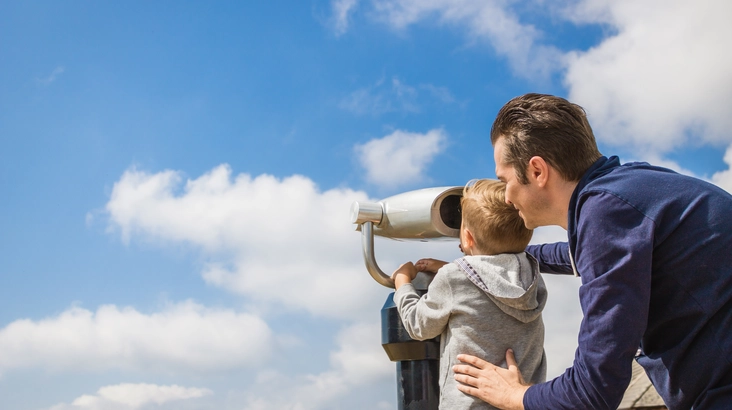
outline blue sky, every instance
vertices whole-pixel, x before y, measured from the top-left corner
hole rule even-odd
[[[666,166],[732,190],[732,114],[732,58],[727,51],[732,29],[727,22],[732,6],[723,0],[685,1],[575,0],[562,2],[457,0],[308,0],[260,2],[63,2],[33,1],[0,3],[0,297],[0,408],[24,410],[113,409],[396,409],[394,368],[380,347],[378,313],[388,292],[369,277],[361,261],[360,238],[348,218],[350,203],[429,186],[463,185],[468,179],[495,176],[488,132],[496,112],[510,98],[528,92],[552,93],[569,98],[586,108],[603,153]],[[577,279],[547,277],[551,292],[546,314],[550,377],[571,365],[581,313],[577,304]],[[424,256],[456,258],[457,243],[404,243],[377,240],[377,260],[385,270]],[[534,242],[563,240],[561,228],[538,230]]]

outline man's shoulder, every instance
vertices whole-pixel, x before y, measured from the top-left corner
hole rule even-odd
[[[652,213],[668,206],[683,206],[687,203],[703,195],[710,195],[716,197],[729,195],[718,187],[706,181],[690,176],[681,174],[669,169],[655,166],[645,163],[636,162],[624,164],[601,176],[588,182],[582,189],[579,194],[583,201],[591,200],[590,197],[594,197],[606,202],[608,195],[618,198],[622,202],[639,210],[647,210]]]

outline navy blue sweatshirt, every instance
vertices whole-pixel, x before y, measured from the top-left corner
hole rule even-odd
[[[539,261],[541,271],[548,273],[573,273],[572,260],[582,280],[579,295],[584,317],[581,324],[574,364],[562,375],[551,381],[530,387],[524,398],[525,409],[617,409],[631,376],[631,362],[640,346],[641,354],[637,359],[670,409],[726,409],[732,407],[732,195],[712,184],[644,163],[620,164],[617,157],[602,157],[586,172],[573,193],[568,211],[568,242],[530,246],[527,250]]]

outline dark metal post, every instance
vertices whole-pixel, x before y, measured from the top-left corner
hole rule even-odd
[[[351,208],[351,222],[357,224],[362,233],[363,255],[367,270],[374,280],[385,287],[394,288],[394,281],[378,267],[374,254],[374,229],[378,229],[378,235],[396,239],[415,239],[424,241],[437,238],[458,237],[461,223],[460,204],[463,187],[443,187],[423,189],[397,195],[376,203],[354,202]],[[388,297],[381,311],[382,331],[382,345],[391,361],[396,362],[399,410],[439,410],[439,369],[440,337],[424,341],[418,341],[411,339],[403,325],[393,300],[393,292]],[[420,272],[412,283],[419,294],[425,294],[432,277]]]
[[[382,335],[382,345],[390,360],[396,363],[397,372],[398,404],[398,410],[437,410],[439,403],[439,371],[440,337],[419,342],[410,338],[404,327],[393,300],[394,293],[390,293],[381,311]]]

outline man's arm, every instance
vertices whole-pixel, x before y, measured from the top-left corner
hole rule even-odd
[[[531,245],[526,248],[526,252],[532,255],[539,263],[539,269],[542,273],[559,274],[574,274],[569,256],[568,247],[567,242],[554,243],[535,245]]]
[[[578,338],[578,347],[573,365],[561,376],[549,382],[533,386],[525,393],[524,402],[525,409],[573,409],[577,408],[616,409],[622,398],[631,376],[631,364],[647,325],[648,315],[655,226],[654,222],[621,199],[607,192],[594,192],[583,197],[582,215],[578,222],[576,260],[583,284],[578,291],[584,315]]]

